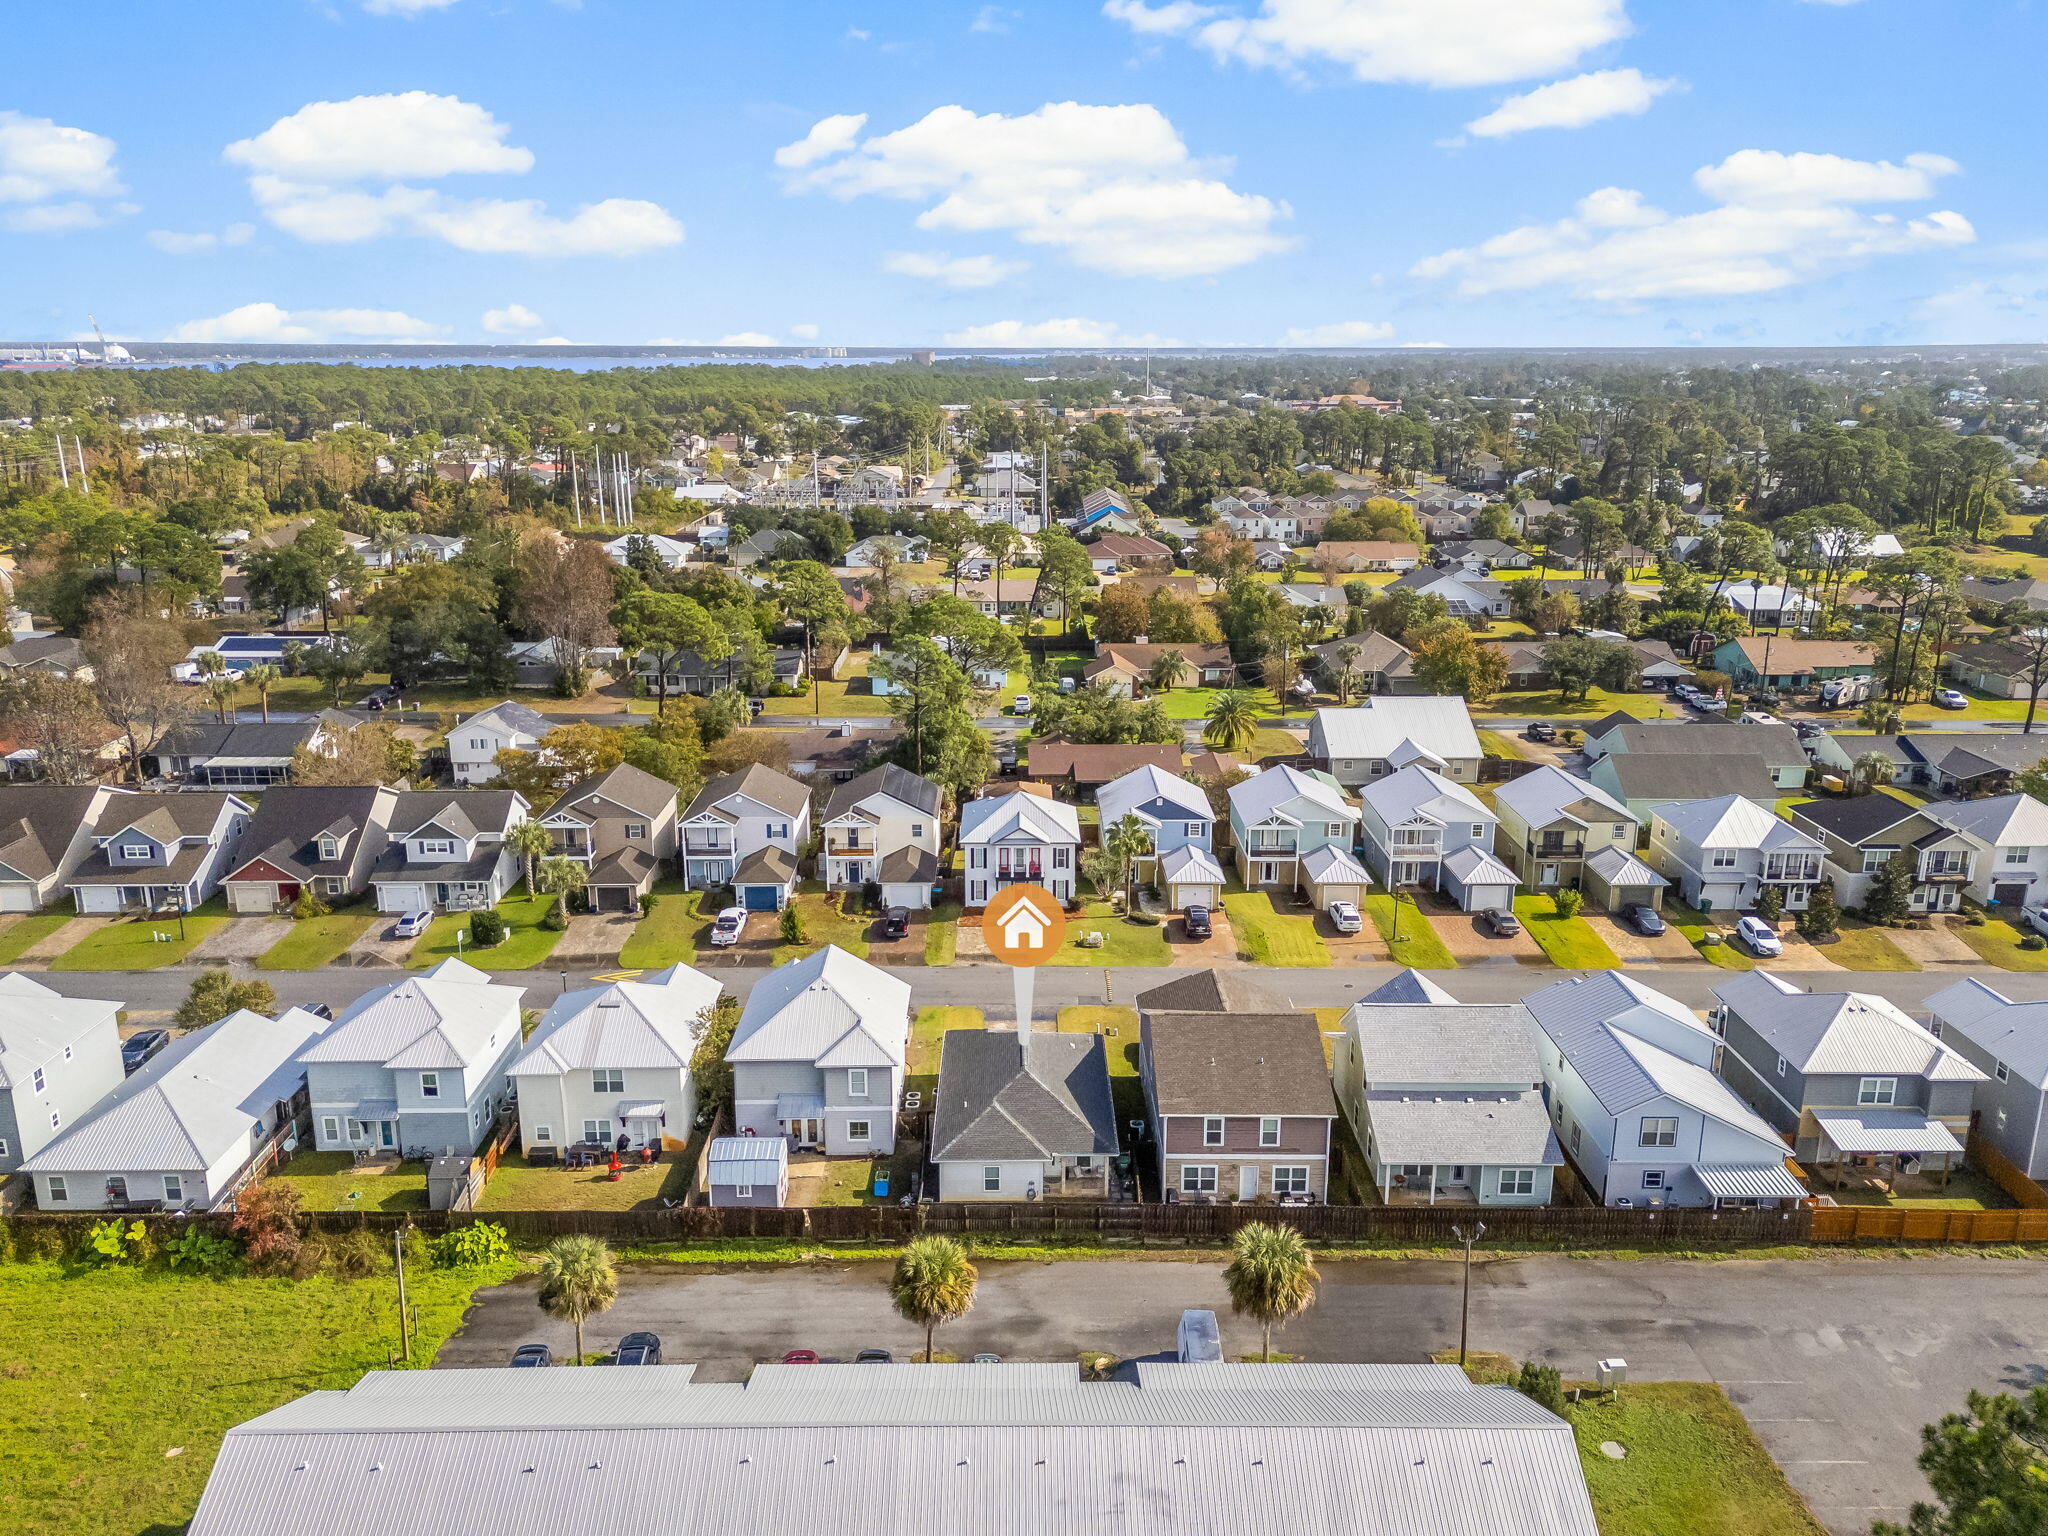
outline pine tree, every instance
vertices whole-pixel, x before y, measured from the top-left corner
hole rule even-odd
[[[1908,913],[1910,896],[1914,880],[1914,865],[1910,856],[1902,851],[1888,859],[1872,877],[1863,902],[1863,917],[1873,924],[1888,925],[1903,921]]]

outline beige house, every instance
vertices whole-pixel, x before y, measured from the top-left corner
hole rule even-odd
[[[572,858],[588,866],[587,891],[594,911],[631,911],[677,852],[677,787],[630,765],[622,764],[568,788],[541,821],[553,838],[552,856]]]
[[[1549,765],[1502,785],[1494,797],[1499,822],[1495,852],[1527,887],[1543,890],[1586,884],[1589,896],[1607,882],[1586,882],[1588,860],[1608,849],[1634,851],[1639,825],[1625,805],[1591,783]]]

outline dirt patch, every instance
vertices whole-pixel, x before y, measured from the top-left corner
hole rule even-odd
[[[41,963],[45,964],[63,954],[80,942],[98,925],[102,925],[114,919],[91,917],[74,917],[27,948],[15,961],[15,965]]]
[[[274,917],[241,917],[231,919],[195,946],[187,957],[191,961],[205,963],[228,963],[252,961],[282,939],[292,926],[288,920]]]
[[[780,942],[780,913],[748,912],[739,940],[731,946],[713,948],[707,938],[697,957],[696,964],[699,969],[773,966],[775,952]]]
[[[1325,911],[1315,915],[1315,929],[1325,946],[1333,966],[1385,965],[1390,962],[1390,949],[1369,917],[1364,918],[1360,932],[1347,934],[1338,931]]]
[[[1731,933],[1726,940],[1739,952],[1752,959],[1757,969],[1773,971],[1838,970],[1849,969],[1831,956],[1830,946],[1815,946],[1787,924],[1777,930],[1785,951],[1782,955],[1774,957],[1757,956],[1741,938]]]

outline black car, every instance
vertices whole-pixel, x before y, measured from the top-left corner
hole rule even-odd
[[[1482,914],[1482,919],[1489,931],[1496,936],[1509,937],[1517,935],[1522,932],[1522,925],[1519,919],[1513,912],[1506,909],[1494,908],[1485,910]]]
[[[1638,933],[1647,936],[1662,936],[1666,931],[1666,924],[1659,914],[1647,904],[1637,903],[1626,907],[1623,912],[1623,919]]]
[[[893,1363],[893,1357],[890,1351],[883,1349],[863,1349],[856,1354],[854,1363]]]
[[[1187,908],[1184,914],[1184,925],[1187,936],[1192,939],[1206,939],[1212,936],[1212,921],[1210,908],[1200,905],[1194,905]]]
[[[301,1005],[306,1012],[323,1019],[332,1020],[334,1016],[332,1006],[324,1002],[314,1002]]]
[[[751,717],[759,717],[765,710],[765,701],[759,698],[749,698],[748,705]]]
[[[125,1039],[121,1045],[122,1062],[126,1073],[131,1073],[138,1069],[166,1045],[169,1038],[169,1031],[156,1028],[141,1031]]]
[[[1526,739],[1539,743],[1555,743],[1558,739],[1558,731],[1555,726],[1544,722],[1532,722],[1523,733]]]
[[[907,937],[910,925],[910,913],[908,908],[898,906],[887,909],[880,922],[879,937],[884,940],[899,940]]]
[[[547,1345],[534,1343],[520,1346],[515,1351],[509,1363],[510,1367],[545,1367],[554,1365],[551,1349]]]
[[[653,1332],[635,1331],[622,1338],[614,1354],[613,1364],[620,1366],[660,1365],[662,1361],[661,1341]]]

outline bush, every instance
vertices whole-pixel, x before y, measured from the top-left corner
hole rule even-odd
[[[565,930],[568,925],[568,916],[564,909],[564,902],[559,897],[550,907],[541,920],[539,925],[543,930],[557,932]]]
[[[1163,920],[1159,915],[1139,910],[1127,914],[1126,921],[1134,925],[1153,927],[1159,926]]]
[[[659,898],[655,893],[648,893],[639,898],[638,907],[636,915],[638,919],[644,919],[654,913]]]
[[[471,943],[476,947],[487,948],[502,943],[506,936],[507,927],[504,917],[494,909],[484,909],[472,913],[469,927]]]
[[[2023,950],[2032,951],[2039,951],[2048,947],[2048,940],[2037,934],[2027,934],[2020,939],[2018,947]]]
[[[245,1243],[245,1261],[252,1272],[259,1275],[294,1275],[303,1242],[299,1219],[301,1196],[297,1188],[287,1182],[267,1181],[249,1187],[239,1194],[230,1230]]]
[[[384,1256],[383,1245],[375,1234],[363,1227],[335,1234],[325,1240],[325,1268],[337,1278],[352,1279],[366,1278],[379,1270]]]
[[[1541,1406],[1562,1417],[1566,1407],[1560,1371],[1556,1368],[1542,1365],[1532,1361],[1523,1363],[1515,1385],[1517,1390]]]
[[[317,895],[310,885],[302,885],[290,911],[291,917],[296,921],[329,915],[331,907]]]
[[[138,1219],[128,1224],[117,1218],[92,1224],[80,1253],[81,1261],[96,1267],[115,1267],[140,1262],[147,1256],[144,1251],[149,1242],[145,1224]]]
[[[273,1013],[277,1005],[274,990],[268,982],[258,979],[238,982],[224,966],[208,966],[191,984],[186,998],[173,1015],[173,1023],[180,1029],[195,1029],[211,1024],[241,1009],[267,1015]]]
[[[173,1269],[215,1277],[231,1274],[240,1264],[234,1243],[189,1226],[167,1252],[169,1266]]]
[[[430,1243],[428,1251],[431,1261],[440,1268],[474,1268],[502,1261],[511,1255],[511,1247],[506,1229],[500,1224],[477,1222],[453,1229]]]
[[[1558,889],[1553,898],[1556,912],[1562,918],[1569,919],[1577,916],[1582,907],[1584,898],[1582,892],[1575,888],[1566,887]]]
[[[780,927],[780,936],[783,942],[790,944],[802,944],[808,942],[807,929],[800,912],[795,905],[791,904],[782,909]]]

